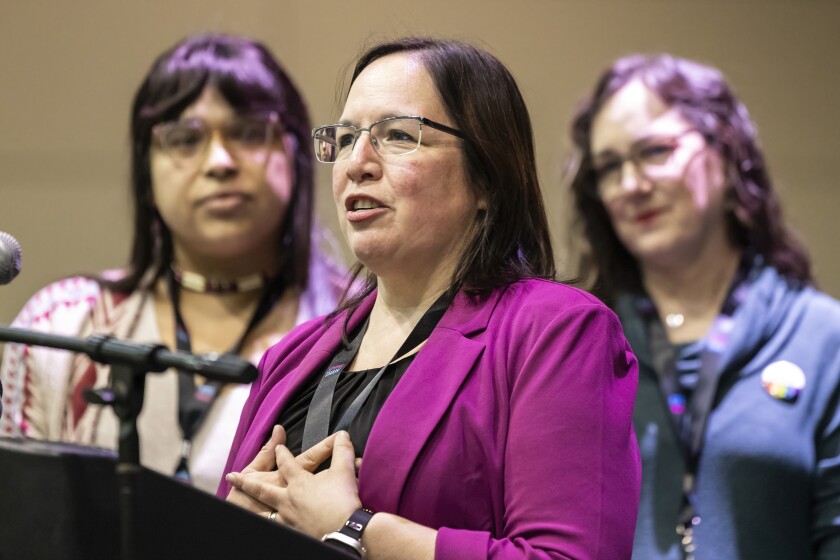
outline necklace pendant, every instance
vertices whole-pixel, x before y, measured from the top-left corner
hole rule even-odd
[[[670,313],[665,316],[665,322],[668,327],[673,329],[681,327],[684,323],[685,319],[683,314],[679,313]]]

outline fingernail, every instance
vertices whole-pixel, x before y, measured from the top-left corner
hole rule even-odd
[[[349,433],[345,431],[339,431],[336,437],[337,442],[338,441],[345,442],[349,441]]]

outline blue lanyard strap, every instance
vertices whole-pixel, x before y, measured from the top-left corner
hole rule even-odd
[[[687,432],[681,429],[678,420],[667,406],[668,397],[676,392],[678,387],[678,376],[675,350],[667,338],[667,334],[653,302],[647,297],[639,297],[636,301],[636,308],[643,321],[654,368],[658,379],[662,396],[665,401],[675,438],[686,460],[686,472],[683,479],[683,505],[678,515],[676,527],[685,560],[694,560],[696,549],[694,531],[700,520],[695,504],[695,491],[697,471],[709,417],[712,411],[720,377],[721,358],[729,345],[734,323],[733,317],[737,309],[746,298],[751,283],[748,277],[750,260],[745,258],[738,270],[720,311],[706,336],[700,358],[700,366],[697,385],[687,404],[689,428]]]

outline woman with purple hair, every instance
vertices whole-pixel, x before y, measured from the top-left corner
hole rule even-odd
[[[601,77],[575,117],[571,133],[579,154],[571,184],[582,229],[591,250],[583,255],[583,272],[594,280],[594,291],[615,308],[641,367],[634,419],[642,457],[642,492],[634,546],[634,559],[840,559],[840,304],[814,289],[808,256],[785,225],[750,117],[718,69],[668,55],[626,57],[615,62]]]
[[[153,64],[135,96],[131,116],[131,178],[134,209],[133,242],[129,266],[94,277],[76,277],[54,283],[33,296],[15,321],[15,326],[62,335],[85,336],[95,333],[141,342],[161,342],[169,347],[201,353],[231,351],[254,362],[297,324],[334,309],[340,298],[343,273],[317,246],[325,240],[313,222],[313,158],[308,114],[300,93],[265,46],[247,38],[222,35],[200,35],[186,38],[161,55]],[[216,488],[249,387],[219,385],[182,372],[170,371],[147,379],[145,405],[139,420],[141,459],[146,466],[190,480],[205,491]],[[117,442],[117,419],[110,409],[85,402],[84,389],[106,385],[110,370],[79,355],[9,344],[2,364],[2,382],[6,389],[0,435],[58,440],[112,448]]]

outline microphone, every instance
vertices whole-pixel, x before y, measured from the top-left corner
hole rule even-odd
[[[11,282],[17,276],[20,271],[21,265],[21,249],[17,240],[12,236],[4,232],[0,232],[0,285],[5,285]],[[2,414],[3,406],[2,402],[3,390],[2,382],[0,382],[0,414]]]
[[[4,232],[0,232],[0,285],[5,285],[9,283],[19,274],[21,267],[21,249],[17,240],[12,236]]]
[[[172,351],[162,344],[140,344],[120,340],[107,335],[93,335],[87,338],[79,338],[17,328],[0,326],[0,342],[11,342],[34,346],[39,346],[84,353],[99,363],[128,366],[132,370],[140,373],[153,372],[162,372],[169,368],[175,368],[200,374],[207,379],[229,383],[249,383],[255,380],[258,374],[258,369],[249,362],[231,354],[221,354],[211,353],[199,355],[180,351]]]

